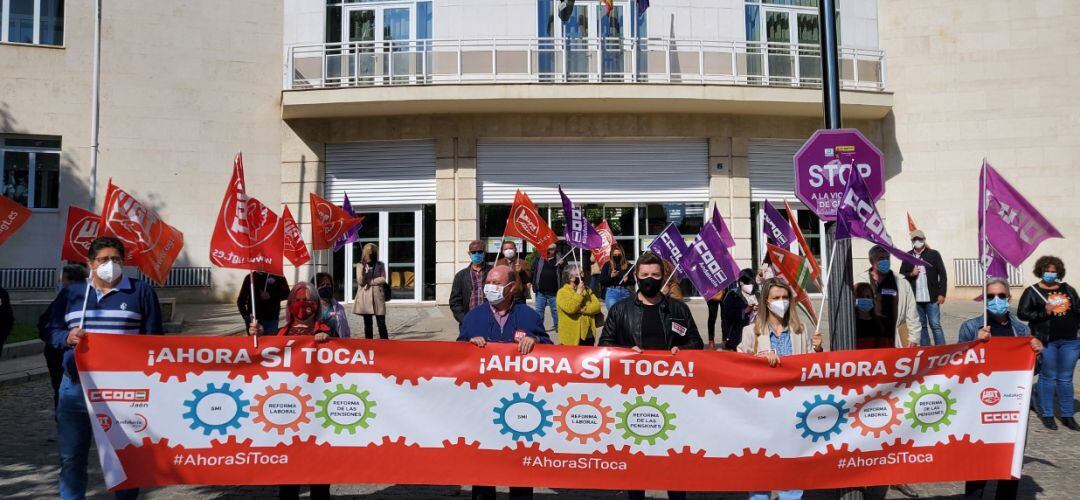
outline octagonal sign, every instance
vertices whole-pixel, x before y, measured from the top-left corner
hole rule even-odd
[[[883,154],[865,136],[855,129],[823,129],[815,132],[793,157],[796,196],[822,220],[835,221],[840,199],[845,189],[847,177],[853,168],[863,177],[875,202],[884,195]]]

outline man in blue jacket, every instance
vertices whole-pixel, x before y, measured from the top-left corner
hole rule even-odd
[[[520,354],[525,355],[531,352],[536,343],[552,344],[544,328],[542,318],[535,310],[524,303],[513,300],[518,285],[516,272],[506,265],[499,265],[492,268],[488,273],[484,283],[484,293],[487,303],[471,310],[466,314],[460,326],[458,341],[467,341],[482,348],[489,342],[500,343],[517,343]],[[472,486],[472,496],[474,500],[494,500],[496,496],[495,486]],[[532,487],[511,487],[510,498],[532,498]]]
[[[122,241],[112,237],[98,237],[90,245],[88,254],[91,277],[88,281],[72,283],[61,291],[51,307],[52,313],[48,326],[53,346],[63,352],[64,375],[59,390],[59,398],[56,415],[58,427],[58,443],[61,462],[60,481],[60,496],[64,499],[84,499],[87,482],[87,463],[92,438],[91,419],[86,406],[74,358],[74,349],[87,333],[116,334],[163,334],[160,306],[155,292],[146,282],[122,276],[125,251]],[[138,489],[115,491],[116,499],[132,499],[138,497]]]

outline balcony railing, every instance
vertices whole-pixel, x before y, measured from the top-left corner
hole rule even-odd
[[[821,87],[820,48],[816,45],[650,38],[646,39],[596,38],[488,38],[449,40],[404,40],[380,42],[354,42],[293,46],[288,48],[286,89],[297,89],[444,84],[509,83],[577,84],[582,83],[639,83]],[[839,50],[842,89],[883,91],[885,87],[884,51],[844,47]]]

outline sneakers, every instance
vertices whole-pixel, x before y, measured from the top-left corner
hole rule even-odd
[[[1074,431],[1080,431],[1080,424],[1078,424],[1074,417],[1062,417],[1060,420],[1065,427]]]
[[[1050,430],[1057,430],[1058,428],[1054,418],[1052,417],[1040,417],[1041,421],[1046,428]]]

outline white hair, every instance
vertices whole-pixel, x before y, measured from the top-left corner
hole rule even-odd
[[[581,272],[581,266],[577,263],[567,263],[563,270],[563,282],[569,282],[572,278],[580,276]]]

